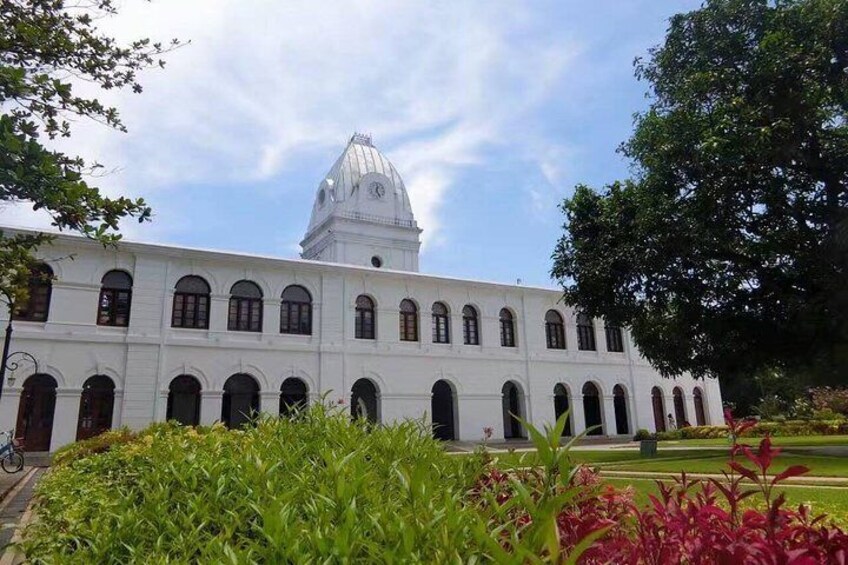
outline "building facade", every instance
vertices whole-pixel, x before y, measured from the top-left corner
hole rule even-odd
[[[612,327],[562,306],[558,290],[448,278],[418,273],[419,233],[402,180],[388,160],[363,136],[354,136],[319,187],[300,261],[130,242],[109,250],[84,238],[62,235],[43,252],[43,274],[33,277],[29,303],[18,307],[12,348],[33,354],[39,367],[22,362],[0,397],[0,429],[15,429],[31,451],[50,450],[117,426],[140,427],[173,418],[184,423],[240,425],[253,411],[277,415],[322,398],[376,423],[419,417],[433,423],[435,436],[445,439],[480,440],[490,427],[495,438],[521,437],[526,433],[510,413],[541,425],[570,408],[569,434],[591,428],[598,436],[632,435],[636,429],[665,429],[669,413],[677,425],[721,422],[721,394],[716,380],[664,379],[640,356],[625,328]]]

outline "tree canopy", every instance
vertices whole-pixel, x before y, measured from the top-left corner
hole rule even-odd
[[[634,133],[619,149],[632,163],[632,177],[597,190],[581,185],[563,204],[565,231],[554,252],[552,275],[563,284],[566,302],[631,328],[634,339],[646,358],[666,377],[685,373],[732,378],[772,367],[796,369],[844,379],[848,360],[848,62],[848,0],[707,0],[700,9],[672,17],[665,41],[636,62],[636,77],[649,83],[649,108],[635,117]]]
[[[96,98],[77,94],[76,86],[85,82],[105,90],[120,89],[142,92],[137,73],[146,68],[163,66],[162,54],[180,44],[175,40],[166,45],[140,39],[125,45],[99,31],[96,25],[99,20],[118,13],[114,0],[77,0],[69,4],[62,0],[0,0],[0,163],[0,203],[30,203],[35,210],[46,210],[56,228],[74,230],[109,245],[119,239],[119,221],[130,216],[141,222],[150,219],[151,211],[143,199],[108,198],[86,180],[99,164],[86,162],[82,157],[61,152],[50,142],[62,137],[71,137],[73,121],[81,118],[94,120],[118,131],[126,131],[116,108],[103,104]],[[19,299],[24,297],[35,250],[52,238],[48,235],[11,235],[0,233],[0,292]]]

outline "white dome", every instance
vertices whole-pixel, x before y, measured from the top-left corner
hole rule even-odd
[[[310,222],[307,232],[307,237],[331,216],[339,216],[380,223],[417,227],[404,183],[395,167],[372,143],[370,136],[354,133],[345,149],[321,182],[316,193]]]

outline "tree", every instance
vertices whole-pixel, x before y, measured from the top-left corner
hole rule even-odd
[[[848,370],[848,58],[848,0],[707,0],[699,10],[673,16],[664,42],[635,64],[637,78],[650,82],[649,108],[635,117],[634,134],[619,150],[633,162],[632,178],[610,184],[599,192],[582,185],[563,204],[565,233],[554,250],[552,275],[563,284],[566,302],[631,328],[634,340],[648,360],[666,377],[685,373],[734,379],[768,369],[810,371],[820,376],[845,380]]]
[[[142,90],[136,74],[146,68],[165,65],[159,56],[180,44],[176,39],[166,46],[142,38],[125,46],[97,30],[96,21],[118,13],[113,0],[78,0],[68,5],[62,0],[0,0],[0,167],[0,202],[29,202],[34,209],[47,211],[55,227],[77,231],[108,245],[119,241],[119,221],[130,216],[141,222],[149,220],[151,211],[143,199],[107,198],[86,180],[99,164],[87,164],[83,157],[68,155],[49,146],[59,137],[70,137],[72,120],[79,118],[92,119],[118,131],[126,131],[116,109],[102,104],[95,98],[77,95],[73,86],[85,81],[106,90],[126,88],[138,93]],[[26,298],[26,290],[35,250],[53,238],[46,234],[8,236],[0,231],[0,292],[17,299]]]

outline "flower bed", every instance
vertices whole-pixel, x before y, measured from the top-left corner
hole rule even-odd
[[[345,412],[316,405],[294,418],[266,419],[243,431],[157,424],[138,434],[122,431],[68,448],[37,487],[37,520],[26,529],[22,545],[29,562],[94,563],[153,562],[258,562],[455,563],[471,561],[509,563],[552,562],[613,563],[719,562],[782,563],[846,562],[848,538],[841,530],[809,516],[804,507],[791,511],[773,489],[784,478],[805,473],[805,468],[789,468],[776,478],[766,476],[776,450],[765,439],[757,453],[742,445],[733,447],[732,458],[746,457],[760,472],[754,472],[732,460],[728,480],[704,483],[679,480],[646,508],[635,507],[631,490],[602,486],[594,470],[571,465],[567,449],[558,445],[567,414],[543,433],[527,425],[538,452],[539,468],[502,473],[482,452],[468,458],[447,456],[425,426],[412,422],[376,427],[350,420]],[[741,479],[752,481],[763,500],[756,508],[741,511],[739,503],[751,495]],[[751,426],[731,421],[729,429],[739,434],[749,431]]]

